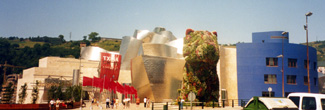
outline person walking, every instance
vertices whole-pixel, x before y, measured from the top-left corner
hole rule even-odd
[[[61,103],[59,99],[60,98],[57,98],[56,103],[56,110],[59,110],[60,104]]]
[[[146,96],[144,99],[144,106],[146,109],[147,100]]]
[[[106,108],[110,108],[109,104],[110,100],[109,97],[107,97],[106,102]]]
[[[181,109],[183,109],[183,105],[185,100],[182,98],[181,99],[180,103]]]
[[[111,108],[114,109],[114,107],[115,99],[113,97],[111,103]]]
[[[50,102],[50,110],[52,110],[54,108],[54,104],[55,102],[53,98]]]
[[[140,98],[136,98],[136,104],[138,108],[140,103]]]
[[[146,104],[147,108],[150,108],[150,98],[148,98],[147,101],[147,106]]]
[[[118,97],[117,99],[116,97],[115,102],[116,109],[118,109],[119,103]]]

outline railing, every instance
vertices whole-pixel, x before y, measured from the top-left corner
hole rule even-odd
[[[241,106],[239,107],[244,107],[249,100],[250,99],[229,99],[227,100],[222,100],[217,102],[211,101],[213,102],[192,102],[192,105],[194,107],[199,107],[203,109],[206,107],[213,108],[223,108],[227,106],[228,107],[236,107]],[[165,102],[159,103],[155,102],[151,102],[151,109],[154,110],[180,110],[181,106],[179,103],[173,102]],[[191,104],[190,104],[191,102],[184,102],[183,105],[183,109],[189,109]]]

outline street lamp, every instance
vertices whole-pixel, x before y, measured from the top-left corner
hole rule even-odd
[[[309,12],[305,14],[306,18],[306,26],[305,24],[304,28],[306,31],[306,37],[307,51],[307,71],[308,85],[308,93],[310,93],[310,82],[309,67],[309,53],[308,38],[308,24],[307,19],[308,21],[308,16],[310,16],[314,13],[311,12]]]
[[[286,34],[288,34],[288,32],[282,32],[282,55],[281,53],[282,61],[282,71],[281,69],[282,75],[282,96],[283,98],[285,94],[284,91],[284,39]]]

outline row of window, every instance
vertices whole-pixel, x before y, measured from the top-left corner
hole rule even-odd
[[[276,74],[265,74],[264,77],[264,83],[267,84],[277,84],[277,81]],[[297,84],[296,80],[297,76],[295,75],[287,75],[287,84]],[[306,76],[304,76],[304,85],[308,85],[308,77]],[[317,83],[317,78],[314,78],[314,85],[318,84]]]
[[[270,57],[266,58],[266,66],[270,66],[273,67],[278,66],[278,58],[275,58]],[[297,59],[289,58],[288,59],[288,67],[297,68]],[[318,63],[314,62],[313,67],[314,70],[316,70],[317,66],[317,64]],[[307,60],[304,60],[304,67],[307,68]],[[310,64],[309,67],[311,67]]]

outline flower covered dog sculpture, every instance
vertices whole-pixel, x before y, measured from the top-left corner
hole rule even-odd
[[[216,65],[219,58],[219,51],[217,39],[217,32],[199,31],[195,31],[191,29],[186,29],[186,36],[184,40],[183,56],[185,57],[186,63],[184,68],[186,73],[184,73],[184,78],[182,91],[183,97],[181,98],[187,98],[187,95],[192,91],[196,94],[196,98],[200,101],[206,101],[217,100],[219,96],[219,81],[218,76],[216,72]]]

